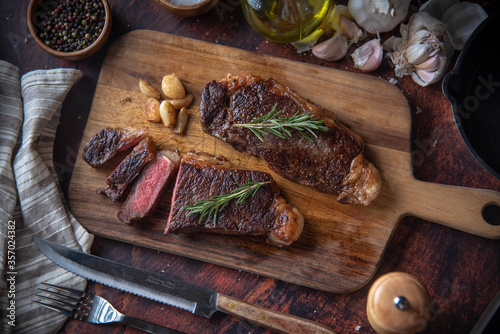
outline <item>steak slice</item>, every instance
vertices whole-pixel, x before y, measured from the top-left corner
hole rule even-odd
[[[200,107],[201,123],[203,131],[232,145],[236,150],[260,157],[265,161],[270,169],[288,180],[309,186],[317,190],[338,195],[338,202],[367,205],[377,197],[381,187],[381,178],[378,170],[364,158],[364,144],[361,138],[341,123],[334,114],[302,97],[281,83],[271,78],[264,79],[251,75],[228,76],[220,81],[212,81],[205,86]],[[291,130],[292,134],[283,139],[273,135],[263,136],[263,142],[247,128],[232,126],[238,123],[247,123],[270,112],[275,105],[282,111],[279,115],[280,119],[290,117],[296,113],[303,114],[310,113],[315,118],[324,121],[324,125],[328,127],[328,132],[315,132],[318,137],[310,141],[305,138],[296,130]]]
[[[277,185],[268,173],[234,168],[220,157],[216,158],[206,155],[197,155],[193,153],[188,153],[182,158],[174,190],[170,212],[165,233],[187,233],[199,231],[227,234],[252,235],[267,235],[268,242],[279,247],[289,245],[299,237],[303,229],[304,219],[298,210],[290,206],[280,194]],[[229,193],[248,181],[259,182],[270,182],[260,187],[255,194],[239,204],[234,200],[229,202],[227,206],[220,210],[215,223],[212,218],[206,218],[200,222],[200,213],[187,214],[191,212],[184,207],[215,196]]]
[[[180,163],[181,158],[178,153],[171,151],[161,151],[156,154],[154,159],[147,164],[141,172],[131,191],[118,214],[119,220],[125,223],[130,223],[134,221],[139,220],[154,212],[158,204],[161,200],[167,188],[170,181],[174,179]]]
[[[135,179],[145,165],[155,157],[156,151],[156,147],[151,138],[147,136],[135,146],[131,153],[126,156],[107,178],[106,182],[106,186],[98,191],[99,194],[104,194],[110,198],[114,202],[121,198],[128,185]]]
[[[86,144],[83,150],[82,155],[83,159],[92,167],[98,167],[110,159],[118,153],[126,150],[136,145],[148,135],[148,127],[126,127],[114,129],[110,128],[105,128],[96,133]]]

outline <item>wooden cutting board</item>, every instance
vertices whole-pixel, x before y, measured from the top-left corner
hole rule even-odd
[[[434,184],[418,181],[412,176],[410,146],[410,112],[408,102],[396,87],[382,79],[312,65],[152,31],[140,30],[126,34],[110,48],[102,68],[69,190],[70,209],[78,220],[91,232],[97,235],[287,281],[317,289],[338,293],[353,291],[367,283],[375,273],[390,237],[402,216],[411,215],[485,237],[500,238],[500,227],[487,224],[480,213],[485,205],[500,205],[500,192]],[[262,160],[236,151],[228,145],[202,132],[199,120],[199,107],[201,92],[207,82],[225,77],[229,73],[235,74],[246,73],[274,77],[305,97],[333,112],[366,141],[366,156],[379,168],[383,178],[383,188],[378,198],[368,207],[338,204],[335,196],[324,194],[286,180],[272,173],[286,199],[301,211],[306,219],[304,231],[298,241],[289,247],[280,249],[266,244],[264,238],[211,235],[163,235],[170,204],[171,192],[167,193],[156,213],[139,224],[125,225],[115,217],[122,203],[113,203],[105,196],[96,194],[96,190],[103,186],[107,177],[125,155],[119,155],[101,167],[93,169],[82,160],[81,151],[85,143],[99,130],[105,127],[148,126],[159,149],[178,149],[182,155],[191,150],[223,155],[236,166],[270,172]],[[161,124],[147,123],[145,115],[145,97],[139,92],[138,81],[142,78],[160,87],[162,76],[174,72],[181,78],[188,92],[196,96],[190,108],[190,118],[186,135],[177,135]]]

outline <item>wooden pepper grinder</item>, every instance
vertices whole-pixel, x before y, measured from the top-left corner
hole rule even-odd
[[[367,299],[367,311],[368,319],[371,325],[376,332],[382,334],[413,334],[423,329],[426,325],[430,317],[430,298],[425,288],[420,281],[411,275],[401,272],[392,272],[382,276],[375,281],[369,291]]]

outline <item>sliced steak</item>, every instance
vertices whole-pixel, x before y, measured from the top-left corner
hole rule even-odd
[[[83,159],[92,167],[97,167],[110,159],[119,152],[124,151],[136,145],[148,135],[148,128],[144,127],[126,127],[114,129],[110,128],[105,128],[96,133],[86,144],[83,150],[82,155]]]
[[[141,172],[131,191],[118,214],[119,220],[125,223],[130,223],[134,221],[139,220],[154,212],[158,204],[161,200],[168,186],[175,177],[177,171],[180,163],[181,158],[178,153],[171,151],[161,151],[156,154],[154,159],[147,164]]]
[[[303,229],[304,219],[298,210],[292,208],[280,194],[277,185],[268,173],[233,168],[229,163],[221,159],[205,155],[198,155],[189,152],[182,158],[173,194],[171,209],[165,233],[187,233],[199,231],[228,234],[267,235],[269,243],[279,246],[289,245],[299,237]],[[229,202],[227,206],[220,210],[215,223],[212,218],[200,220],[200,213],[187,215],[191,212],[185,207],[214,196],[227,194],[250,180],[254,182],[270,182],[260,187],[254,195],[239,204],[234,200]]]
[[[264,159],[271,170],[291,181],[306,185],[323,192],[338,194],[338,202],[368,205],[380,193],[381,179],[378,170],[364,158],[364,144],[361,138],[341,123],[334,114],[302,97],[281,83],[271,78],[264,79],[251,75],[228,76],[225,80],[208,82],[203,92],[200,110],[203,131],[230,144],[236,149]],[[290,117],[297,113],[302,114],[311,113],[313,117],[324,121],[324,125],[328,127],[328,132],[317,132],[317,137],[312,142],[301,136],[298,131],[292,130],[292,135],[283,139],[273,135],[263,136],[263,142],[247,128],[233,126],[233,124],[247,123],[270,112],[275,105],[282,111],[279,115],[280,119]]]
[[[137,176],[145,165],[154,158],[157,151],[154,143],[149,136],[140,141],[134,148],[131,153],[126,156],[108,177],[106,181],[106,186],[102,189],[98,190],[98,194],[104,194],[109,197],[113,201],[120,199],[127,187]]]

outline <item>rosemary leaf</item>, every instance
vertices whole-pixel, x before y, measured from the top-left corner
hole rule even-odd
[[[206,218],[208,219],[212,218],[214,222],[214,226],[216,225],[219,212],[225,208],[229,203],[230,201],[235,200],[237,204],[242,204],[247,199],[254,196],[258,189],[265,184],[270,183],[270,181],[260,182],[256,182],[248,180],[245,184],[237,184],[239,187],[227,194],[217,195],[208,198],[191,205],[185,206],[184,209],[189,211],[187,216],[198,213],[200,214],[199,224]]]
[[[327,132],[329,128],[324,125],[324,121],[316,119],[312,116],[310,112],[306,114],[299,114],[297,111],[293,116],[285,118],[279,118],[278,115],[284,111],[276,111],[277,105],[276,103],[270,112],[248,123],[238,124],[232,124],[236,127],[243,127],[248,129],[257,136],[260,141],[263,141],[263,135],[267,135],[271,134],[283,139],[286,139],[285,134],[291,137],[292,133],[290,129],[298,131],[303,137],[310,141],[314,141],[311,137],[307,135],[306,131],[310,133],[315,138],[317,138],[317,134],[313,131],[315,130]]]

